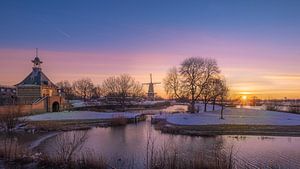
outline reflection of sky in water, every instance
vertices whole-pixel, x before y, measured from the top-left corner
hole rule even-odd
[[[120,166],[122,166],[124,161],[135,159],[136,168],[141,168],[144,164],[148,134],[150,133],[151,137],[154,141],[155,148],[165,147],[169,150],[177,149],[185,157],[195,153],[201,153],[206,156],[211,154],[212,150],[224,152],[229,152],[230,148],[233,147],[237,166],[242,167],[246,164],[249,166],[255,166],[260,167],[274,164],[276,167],[278,164],[283,168],[300,168],[300,150],[297,148],[300,147],[300,137],[278,137],[256,136],[229,136],[207,137],[197,137],[163,134],[159,131],[155,130],[148,118],[146,122],[141,122],[137,124],[130,124],[124,127],[102,128],[94,128],[88,131],[88,138],[81,152],[91,152],[99,156],[103,156],[108,160],[112,160],[115,165],[116,159],[120,159]],[[40,149],[49,152],[53,151],[53,143],[56,139],[51,137]],[[154,112],[161,111],[173,112],[187,107],[178,105],[161,110],[145,110]]]
[[[256,165],[260,165],[264,166],[268,164],[276,163],[281,165],[281,167],[288,168],[300,168],[300,149],[298,148],[300,145],[300,137],[271,137],[251,136],[241,137],[239,138],[226,136],[226,140],[227,144],[233,144],[237,152],[239,159],[246,160],[250,163]]]
[[[135,164],[142,167],[146,151],[147,133],[151,132],[151,136],[155,141],[155,147],[158,148],[165,146],[169,148],[176,148],[181,153],[188,156],[193,153],[203,153],[207,154],[211,153],[211,150],[216,150],[220,151],[224,149],[227,151],[233,146],[234,152],[237,156],[237,162],[239,163],[246,162],[249,166],[254,165],[258,166],[263,165],[269,165],[275,162],[285,167],[294,168],[300,167],[300,150],[297,148],[300,147],[300,137],[272,137],[250,136],[229,136],[207,137],[196,137],[162,134],[151,126],[150,122],[142,122],[138,124],[130,124],[125,127],[107,128],[95,128],[88,131],[88,140],[87,140],[82,151],[91,151],[98,155],[102,155],[108,159],[122,159],[122,160],[135,158]],[[51,143],[51,138],[43,147],[47,149]]]
[[[165,112],[169,113],[180,112],[186,112],[188,110],[188,106],[186,105],[172,105],[174,106],[170,106],[163,109],[153,109],[139,110],[136,112],[151,114],[163,112],[165,113]]]

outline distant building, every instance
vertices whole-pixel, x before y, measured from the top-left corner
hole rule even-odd
[[[150,74],[150,83],[143,83],[143,85],[148,85],[147,99],[153,101],[155,100],[156,93],[154,91],[154,85],[159,84],[161,83],[159,82],[155,82],[157,83],[152,82],[152,74]]]
[[[41,64],[43,63],[40,59],[36,53],[36,57],[32,61],[33,65],[33,69],[31,73],[22,81],[16,85],[16,94],[18,102],[18,104],[32,104],[32,111],[45,112],[57,112],[63,110],[65,104],[65,100],[63,94],[59,88],[53,83],[49,80],[49,79],[42,71]]]
[[[0,85],[0,105],[14,104],[16,100],[16,87],[14,86],[10,86]]]
[[[16,87],[14,86],[10,86],[0,85],[0,94],[3,96],[9,96],[17,94],[16,93]]]

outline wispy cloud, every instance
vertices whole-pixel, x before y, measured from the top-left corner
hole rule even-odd
[[[71,35],[67,33],[61,29],[56,27],[55,30],[61,34],[62,35],[66,37],[67,38],[71,38]]]

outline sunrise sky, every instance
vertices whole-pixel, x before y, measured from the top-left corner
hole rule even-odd
[[[217,59],[219,65],[228,82],[233,97],[248,95],[255,95],[261,98],[300,98],[300,1],[253,0],[219,1],[205,1],[197,0],[193,1],[157,0],[146,1],[142,0],[130,1],[126,0],[68,1],[55,0],[47,1],[27,1],[1,0],[0,10],[0,85],[13,85],[21,81],[31,70],[32,64],[30,60],[34,58],[35,48],[39,48],[40,58],[44,61],[43,68],[44,72],[55,82],[66,80],[72,81],[84,77],[90,77],[94,83],[100,83],[106,77],[123,73],[129,73],[141,82],[149,82],[149,73],[153,74],[154,81],[161,82],[169,68],[180,64],[183,59],[193,56],[211,57]],[[164,97],[163,85],[158,85],[157,92]]]

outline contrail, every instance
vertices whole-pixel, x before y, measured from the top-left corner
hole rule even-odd
[[[67,33],[61,29],[56,27],[55,30],[61,34],[68,38],[71,38],[71,35]]]

